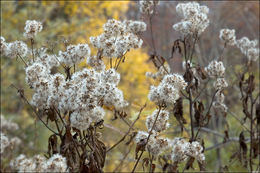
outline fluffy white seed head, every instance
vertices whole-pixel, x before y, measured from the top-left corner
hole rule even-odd
[[[226,82],[225,78],[216,78],[218,79],[214,82],[214,86],[216,90],[222,90],[224,88],[228,87],[228,83]]]
[[[223,64],[223,62],[219,61],[211,61],[207,67],[205,69],[206,73],[207,72],[210,77],[223,77],[225,73],[225,68]]]
[[[0,52],[1,56],[6,55],[8,47],[8,43],[5,42],[5,38],[1,36],[0,39]]]
[[[209,10],[206,6],[201,6],[196,2],[190,2],[186,3],[180,3],[176,6],[176,10],[178,14],[182,17],[183,17],[182,21],[178,23],[173,25],[173,29],[180,32],[185,35],[192,34],[190,35],[196,34],[200,35],[208,26],[209,25],[209,21],[207,15],[207,14]]]
[[[236,44],[236,38],[235,31],[234,29],[230,30],[232,29],[221,29],[220,32],[219,38],[223,41],[224,41],[225,44],[233,46]]]
[[[258,43],[258,40],[250,40],[246,37],[242,37],[241,39],[237,40],[236,44],[237,48],[239,48],[244,55],[247,56],[248,60],[251,61],[257,61],[259,57],[259,48],[257,47]]]
[[[19,128],[18,124],[6,119],[5,118],[2,114],[1,116],[1,120],[0,118],[1,122],[1,127],[2,129],[0,130],[7,130],[12,131],[20,129]]]
[[[151,14],[153,13],[153,9],[154,5],[155,5],[159,4],[159,0],[140,0],[139,3],[140,8],[139,6],[139,8],[141,12],[142,13],[147,14]]]
[[[203,148],[198,141],[194,141],[191,143],[182,138],[176,138],[171,141],[172,150],[171,153],[171,158],[173,161],[174,162],[179,163],[186,160],[188,157],[192,157],[196,159],[200,162],[203,162],[205,159],[205,157],[203,153],[202,154]]]
[[[185,89],[185,88],[187,85],[182,76],[177,74],[168,74],[170,75],[165,75],[163,79],[159,85],[157,87],[153,86],[150,87],[150,91],[148,95],[148,97],[149,99],[157,104],[165,104],[170,105],[174,104],[177,99],[179,98],[179,94],[180,90]]]
[[[90,116],[88,116],[88,111],[77,111],[73,112],[70,116],[70,118],[71,126],[76,128],[80,130],[84,130],[88,129],[90,124],[91,124],[92,120]]]
[[[77,64],[84,60],[84,59],[89,57],[90,55],[90,49],[88,45],[89,44],[80,44],[76,45],[71,45],[67,46],[66,51],[64,52],[59,51],[59,56],[60,62],[61,62],[67,65],[71,66],[75,64]]]
[[[42,23],[38,21],[34,20],[27,20],[26,23],[24,30],[25,30],[24,36],[29,39],[30,39],[34,38],[37,34],[37,33],[41,32],[43,27],[42,28]]]
[[[15,41],[10,43],[9,43],[7,48],[6,51],[6,56],[10,57],[11,58],[16,58],[18,56],[24,57],[26,56],[28,52],[28,48],[26,44],[22,41]]]
[[[67,170],[67,163],[66,158],[59,154],[54,154],[52,157],[47,160],[43,167],[46,172],[66,172]]]
[[[146,126],[149,132],[151,130],[154,123],[155,122],[155,123],[153,130],[157,132],[160,132],[165,130],[169,127],[169,123],[167,122],[169,118],[169,112],[164,110],[160,110],[160,113],[159,110],[155,110],[151,115],[146,118]],[[156,123],[155,120],[157,116],[157,114],[158,116]]]
[[[146,24],[142,22],[136,21],[127,20],[122,22],[114,19],[109,19],[107,23],[103,25],[104,31],[105,32],[96,37],[90,37],[90,40],[91,44],[102,52],[102,55],[109,58],[115,58],[122,57],[125,53],[131,49],[133,49],[140,48],[143,42],[136,34],[145,30],[146,28]]]
[[[259,58],[259,48],[252,48],[248,49],[248,53],[247,51],[249,61],[257,61]]]
[[[170,75],[165,75],[162,81],[162,83],[163,83],[167,84],[172,85],[178,89],[178,90],[182,90],[186,88],[187,84],[184,79],[183,76],[182,76],[178,74],[168,74]]]
[[[0,153],[2,154],[6,148],[7,148],[9,144],[9,140],[7,136],[5,134],[1,133],[0,134],[0,144],[1,142],[0,150],[1,148]]]
[[[166,138],[161,138],[156,135],[156,133],[152,133],[150,136],[149,140],[145,148],[147,152],[148,150],[152,155],[156,157],[157,156],[161,153],[165,151],[167,148],[169,144],[169,140]],[[138,131],[137,135],[136,136],[136,142],[138,145],[142,145],[146,144],[147,140],[147,139],[149,135],[147,132],[142,131]]]

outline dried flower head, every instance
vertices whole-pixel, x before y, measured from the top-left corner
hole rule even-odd
[[[128,51],[133,48],[133,49],[140,48],[143,42],[141,39],[140,40],[136,34],[137,33],[143,31],[146,29],[146,24],[143,22],[127,20],[122,22],[114,19],[112,19],[107,21],[107,23],[103,25],[104,31],[105,32],[96,37],[90,37],[90,40],[91,44],[102,52],[102,55],[109,58],[114,58],[121,57]]]
[[[64,52],[59,51],[59,58],[60,62],[61,62],[69,66],[71,66],[79,63],[90,56],[90,49],[88,45],[89,44],[80,44],[76,45],[71,45],[67,46],[66,51]]]
[[[7,146],[8,148],[9,143],[9,139],[8,138],[5,134],[1,133],[0,134],[0,140],[1,144],[0,149],[1,147],[0,153],[2,154],[4,151]]]
[[[6,56],[11,57],[9,58],[14,58],[18,56],[24,57],[26,56],[28,52],[28,48],[26,44],[22,41],[15,41],[13,42],[8,44],[8,46],[6,50]]]
[[[206,73],[207,72],[210,77],[223,77],[225,73],[225,68],[223,64],[223,62],[219,61],[211,61],[207,67],[205,69]]]
[[[43,167],[46,172],[67,172],[67,163],[66,158],[59,154],[54,154],[52,157],[47,160]]]
[[[189,34],[194,35],[192,34],[197,34],[199,35],[207,28],[209,24],[209,20],[208,19],[207,14],[209,10],[206,6],[201,6],[196,2],[190,2],[186,3],[180,3],[176,6],[176,10],[179,15],[183,17],[182,21],[178,23],[173,25],[173,29],[180,32],[185,35]]]
[[[220,34],[219,36],[221,40],[225,42],[225,44],[233,46],[236,44],[236,39],[235,30],[233,29],[234,30],[226,29],[222,29],[220,30]]]
[[[159,4],[159,0],[141,0],[139,1],[140,9],[141,13],[150,14],[152,14],[154,12],[153,8],[154,6]]]
[[[41,32],[43,27],[42,28],[42,23],[38,21],[34,20],[27,20],[26,23],[24,30],[25,30],[24,36],[29,39],[30,39],[34,38],[37,34],[37,33]]]
[[[0,39],[0,52],[1,56],[4,55],[6,55],[8,46],[8,43],[5,42],[5,38],[1,36]]]
[[[228,83],[226,82],[225,78],[216,78],[218,79],[214,82],[214,86],[216,90],[222,90],[224,88],[228,87]]]
[[[150,100],[155,102],[155,103],[160,105],[163,104],[171,105],[175,103],[175,102],[179,97],[179,91],[183,89],[187,86],[187,84],[181,75],[175,74],[168,74],[170,75],[165,75],[163,79],[160,84],[156,87],[155,86],[151,86],[150,91],[148,97]]]
[[[237,41],[236,45],[241,51],[246,57],[247,55],[248,60],[251,61],[257,61],[259,57],[259,48],[257,48],[258,42],[257,40],[250,40],[246,37],[244,37],[238,40]]]
[[[151,130],[154,123],[155,122],[155,123],[153,130],[157,132],[160,132],[165,130],[169,127],[169,123],[167,122],[169,118],[169,113],[168,111],[160,110],[160,113],[159,110],[155,110],[152,114],[153,115],[148,116],[146,119],[146,126],[149,132]],[[155,121],[156,117],[158,116],[156,123]]]

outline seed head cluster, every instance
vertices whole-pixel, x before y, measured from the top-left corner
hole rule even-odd
[[[207,6],[201,6],[199,3],[195,2],[189,2],[187,3],[180,3],[176,6],[176,10],[179,15],[183,18],[182,21],[173,25],[173,29],[180,32],[184,35],[188,35],[188,34],[192,35],[195,34],[199,35],[207,28],[209,24],[209,20],[207,16],[209,10]]]
[[[227,113],[227,107],[224,103],[224,99],[225,97],[223,93],[223,89],[229,86],[228,85],[228,84],[224,77],[225,73],[225,69],[224,65],[222,61],[211,61],[207,67],[205,69],[209,76],[215,79],[214,84],[213,84],[216,91],[215,97],[215,101],[213,103],[213,107],[225,113],[226,111]]]
[[[6,57],[13,58],[17,58],[18,56],[25,57],[28,55],[29,51],[27,45],[22,41],[16,41],[9,43],[5,42],[5,41],[4,37],[1,37],[1,55],[8,56]]]
[[[230,30],[232,29],[222,29],[220,30],[220,34],[219,36],[221,40],[225,42],[225,44],[233,46],[236,44],[236,38],[235,31],[234,29]]]
[[[183,161],[187,160],[188,157],[192,157],[196,159],[200,162],[204,162],[205,158],[205,157],[202,151],[203,151],[203,147],[201,146],[199,142],[195,141],[191,142],[187,142],[185,139],[181,138],[174,138],[171,142],[172,151],[171,152],[171,158],[173,162],[179,163]]]
[[[30,39],[34,38],[37,34],[37,33],[41,32],[43,27],[41,22],[33,20],[27,20],[26,23],[24,30],[25,30],[24,35],[26,38]]]
[[[10,162],[10,165],[13,169],[18,171],[19,172],[68,172],[67,167],[67,163],[66,158],[59,154],[55,154],[51,157],[48,159],[40,155],[36,155],[32,158],[26,158],[26,156],[22,154],[15,159]]]
[[[154,12],[153,8],[154,6],[159,4],[159,0],[140,0],[139,3],[139,8],[141,12],[141,13],[148,14],[152,14]]]
[[[144,22],[127,20],[123,21],[123,22],[115,20],[116,19],[112,19],[107,21],[107,23],[103,25],[104,31],[105,32],[96,37],[90,37],[90,41],[94,47],[95,47],[101,52],[103,56],[110,58],[115,58],[122,57],[125,53],[131,49],[133,49],[140,48],[143,42],[141,39],[139,39],[137,35],[138,33],[146,30],[146,25]]]
[[[88,45],[89,44],[79,44],[77,45],[71,45],[67,46],[66,51],[64,52],[60,51],[59,54],[59,58],[60,62],[61,62],[69,66],[71,66],[79,63],[84,60],[84,59],[89,57],[91,52],[90,53],[90,49]]]
[[[152,72],[146,72],[146,77],[155,79],[159,79],[159,80],[163,79],[164,76],[167,75],[167,72],[170,72],[170,68],[168,64],[161,66],[156,73],[153,74]]]
[[[0,151],[1,155],[3,155],[8,152],[7,148],[12,149],[15,147],[19,146],[21,143],[21,139],[19,137],[15,137],[17,136],[11,137],[11,136],[15,130],[18,130],[19,128],[18,124],[15,123],[9,120],[5,119],[5,118],[2,114],[0,119],[1,125],[0,142]]]
[[[102,106],[113,107],[118,110],[127,106],[127,103],[124,99],[123,92],[117,88],[120,80],[120,74],[114,69],[106,69],[101,59],[90,57],[90,47],[86,44],[80,44],[76,45],[68,45],[65,52],[60,51],[58,55],[54,54],[48,54],[47,49],[43,48],[38,49],[34,59],[28,63],[28,65],[25,69],[27,83],[34,91],[31,101],[32,105],[40,110],[44,111],[50,109],[56,109],[65,114],[70,112],[69,116],[70,120],[71,126],[81,130],[85,130],[89,127],[91,123],[98,122],[104,118],[105,112]],[[116,44],[128,38],[132,39],[132,36],[137,39],[136,33],[145,30],[146,25],[142,22],[134,21],[126,21],[122,22],[114,20],[109,20],[107,24],[104,25],[105,34],[107,38],[113,37],[119,41]],[[25,56],[27,53],[27,47],[25,43],[18,41],[11,43],[5,43],[5,39],[1,36],[1,50],[7,50],[7,55],[13,57],[18,56]],[[32,21],[27,21],[25,29],[27,34],[31,33],[34,37],[42,29],[40,22]],[[92,69],[84,68],[79,71],[72,72],[70,68],[74,65],[79,63],[86,59],[92,66],[97,67]],[[65,67],[66,74],[60,73],[61,72],[52,73],[53,67],[58,67],[63,64]],[[122,45],[118,45],[114,47],[117,52],[122,46]],[[135,40],[131,40],[132,43],[128,42],[130,47],[136,47],[130,44],[137,42]]]
[[[156,109],[151,115],[146,118],[146,126],[149,132],[152,129],[153,125],[153,123],[154,125],[153,131],[160,132],[165,130],[169,127],[169,123],[167,122],[169,118],[169,112],[164,110],[162,110],[159,112],[160,111]],[[158,117],[156,123],[155,120],[158,113],[159,113]],[[155,122],[155,125],[154,123]]]
[[[259,54],[258,41],[256,40],[250,40],[246,37],[242,37],[241,39],[237,40],[236,44],[237,48],[239,48],[243,54],[247,57],[249,61],[257,61],[259,58]]]
[[[225,68],[222,61],[217,61],[213,60],[215,61],[211,61],[207,67],[205,69],[206,73],[207,72],[210,77],[223,77],[225,73]]]
[[[174,104],[177,99],[179,98],[179,94],[180,90],[184,90],[187,85],[187,84],[181,75],[177,74],[168,74],[170,75],[165,75],[163,79],[157,87],[153,86],[151,86],[150,91],[148,97],[149,99],[159,105],[166,104],[166,105],[170,105]]]

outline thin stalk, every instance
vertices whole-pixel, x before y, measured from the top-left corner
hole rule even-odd
[[[141,114],[143,110],[146,106],[146,103],[140,110],[138,115],[134,122],[132,123],[128,130],[125,134],[120,140],[107,150],[108,153],[110,151],[123,141],[124,141],[124,140],[128,134],[129,134],[134,125],[140,117]]]
[[[161,107],[159,107],[159,110],[157,114],[156,118],[150,131],[149,132],[149,136],[148,134],[147,140],[144,146],[146,146],[148,144],[150,137],[152,133],[152,131],[154,128],[156,122],[159,116],[161,109]],[[137,160],[132,171],[131,172],[133,173],[135,170],[139,162],[144,151],[145,150],[143,150]]]
[[[208,115],[210,111],[213,104],[213,102],[217,92],[219,91],[217,90],[214,94],[211,101],[210,105],[206,114],[206,117]],[[201,128],[202,128],[200,125],[195,136],[194,140],[196,140],[197,137],[199,133]]]
[[[252,94],[250,94],[251,106],[251,110],[250,125],[250,158],[249,162],[250,168],[250,172],[254,171],[253,170],[252,154],[253,148],[253,134],[254,136],[253,127],[253,120],[254,122],[253,115],[253,110],[254,104]]]
[[[25,97],[23,93],[20,92],[21,96],[22,99],[28,104],[39,119],[49,130],[58,136],[60,136],[60,134],[59,134],[50,128],[41,118],[36,111]],[[12,84],[12,86],[18,90],[19,93],[19,89]]]
[[[31,39],[31,47],[32,51],[33,63],[35,61],[34,52],[34,46],[33,48],[34,41],[35,40]]]
[[[190,114],[188,115],[190,115],[191,125],[191,133],[192,135],[191,140],[192,142],[194,138],[194,134],[193,119],[193,108],[192,104],[193,104],[192,98],[191,87],[189,90],[189,110]]]
[[[28,65],[22,57],[18,54],[18,57],[22,60],[26,67],[28,67]]]

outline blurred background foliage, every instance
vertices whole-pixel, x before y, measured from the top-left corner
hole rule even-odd
[[[37,1],[1,1],[1,35],[9,42],[16,40],[26,41],[23,36],[25,20],[40,20],[43,24],[43,31],[36,37],[36,46],[53,47],[55,53],[65,49],[62,40],[67,39],[71,44],[84,43],[89,43],[89,37],[99,35],[103,30],[102,25],[109,19],[113,18],[119,20],[129,19],[136,20],[144,20],[149,25],[145,18],[141,16],[136,2],[130,1]],[[19,98],[11,84],[25,89],[25,95],[30,99],[32,93],[25,83],[24,65],[19,60],[15,61],[1,56],[1,112],[7,119],[11,119],[20,125],[20,129],[17,135],[23,139],[23,143],[17,153],[23,153],[29,156],[47,151],[47,142],[50,134],[36,118],[28,106]],[[120,139],[128,129],[124,121],[130,122],[135,119],[140,108],[146,103],[150,84],[156,84],[155,81],[146,79],[145,74],[148,70],[155,73],[156,69],[149,59],[151,40],[149,30],[140,36],[144,39],[144,48],[130,51],[126,56],[126,62],[120,65],[119,70],[121,77],[120,87],[124,92],[125,99],[129,101],[130,105],[126,111],[128,115],[125,120],[119,118],[114,120],[113,110],[109,111],[105,121],[105,126],[102,130],[102,139],[108,148]],[[219,55],[223,46],[218,38],[219,30],[225,27],[235,29],[238,38],[245,36],[254,39],[259,39],[259,5],[258,1],[244,2],[240,1],[236,2],[232,1],[218,2],[203,2],[211,11],[209,16],[211,24],[203,35],[197,48],[197,58],[203,66]],[[174,72],[182,73],[182,59],[179,54],[170,60],[166,58],[170,56],[173,41],[181,36],[172,30],[172,25],[179,20],[175,11],[176,2],[162,1],[153,20],[153,27],[156,47],[159,54],[165,57]],[[224,60],[227,71],[227,78],[230,86],[225,91],[227,105],[231,113],[235,114],[239,119],[243,118],[241,103],[237,102],[239,95],[233,93],[239,90],[235,75],[243,69],[246,60],[236,48],[228,48],[224,53]],[[237,142],[231,142],[218,149],[205,151],[207,166],[207,170],[217,171],[229,164],[229,171],[247,171],[237,161],[230,163],[229,159],[239,146]],[[118,147],[107,154],[105,171],[131,171],[135,160],[135,145],[126,146],[124,141]],[[219,134],[224,135],[224,131],[229,129],[229,135],[237,138],[243,129],[236,119],[229,112],[226,118],[218,116],[212,118],[214,128]],[[190,137],[186,131],[181,134],[179,125],[173,115],[170,119],[171,127],[164,135],[171,138],[178,136]],[[147,130],[144,124],[146,118],[155,108],[152,103],[147,102],[147,106],[135,129]],[[223,141],[223,138],[202,132],[206,148]],[[255,77],[257,86],[259,86],[259,71],[258,64],[254,64]],[[131,147],[131,152],[126,159],[124,165],[119,167],[122,159]],[[189,123],[187,105],[184,101],[184,116]],[[205,94],[212,93],[211,88],[207,88]],[[96,50],[92,48],[92,55],[96,55]],[[79,67],[87,67],[84,61]],[[196,164],[194,172],[199,168]],[[204,101],[209,104],[209,100]]]

